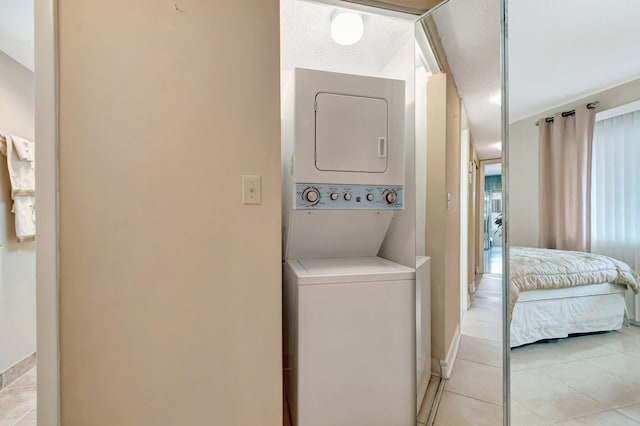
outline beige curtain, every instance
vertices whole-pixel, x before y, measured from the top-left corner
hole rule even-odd
[[[539,247],[590,252],[591,240],[590,234],[591,226],[590,202],[591,186],[592,142],[595,117],[595,110],[584,105],[575,109],[575,114],[565,117],[560,113],[555,114],[553,122],[548,122],[544,119],[539,121],[540,182],[539,189],[540,222]]]

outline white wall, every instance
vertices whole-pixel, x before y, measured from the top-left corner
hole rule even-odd
[[[383,257],[414,268],[416,264],[416,190],[415,159],[415,76],[415,37],[408,38],[402,48],[398,52],[378,73],[378,77],[401,79],[405,81],[405,132],[404,136],[405,144],[405,167],[404,210],[395,214],[379,253]],[[413,31],[413,24],[407,23],[408,27]]]
[[[550,116],[557,112],[570,110],[581,104],[596,101],[601,101],[597,111],[602,111],[640,99],[640,79],[577,100],[568,102],[550,110],[542,112],[533,116],[510,124],[509,133],[509,221],[510,243],[516,246],[523,246],[538,247],[538,223],[539,217],[538,194],[538,127],[534,125],[539,118]]]
[[[416,131],[415,144],[415,163],[416,185],[416,256],[425,256],[425,241],[424,237],[425,233],[426,213],[426,178],[427,174],[426,165],[427,143],[427,122],[426,118],[427,112],[427,105],[426,98],[428,73],[425,67],[420,62],[416,68],[415,85],[415,115],[416,119],[415,126]]]
[[[35,286],[35,242],[29,242],[20,244],[16,242],[14,215],[11,211],[12,203],[10,195],[10,187],[5,156],[0,155],[0,245],[0,320],[0,373],[36,350],[35,324],[36,318],[35,305],[36,301]],[[34,139],[34,74],[0,51],[0,133],[17,135],[32,140]]]

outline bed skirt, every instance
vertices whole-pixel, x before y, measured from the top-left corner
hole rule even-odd
[[[572,288],[551,290],[534,290],[520,293],[518,300],[513,310],[511,323],[510,346],[515,347],[545,339],[568,337],[571,334],[601,331],[618,330],[623,326],[626,314],[625,295],[625,285],[604,283]]]

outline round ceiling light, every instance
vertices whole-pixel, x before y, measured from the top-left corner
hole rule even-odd
[[[364,26],[362,17],[356,13],[346,12],[338,13],[333,19],[331,25],[331,34],[333,39],[337,44],[344,45],[352,45],[358,42],[363,37]]]

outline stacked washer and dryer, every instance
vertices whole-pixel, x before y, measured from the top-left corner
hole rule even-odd
[[[293,424],[300,426],[415,425],[416,401],[415,361],[415,270],[377,256],[395,212],[404,208],[404,81],[300,69],[295,69],[285,107],[283,126],[284,342],[286,395]]]

